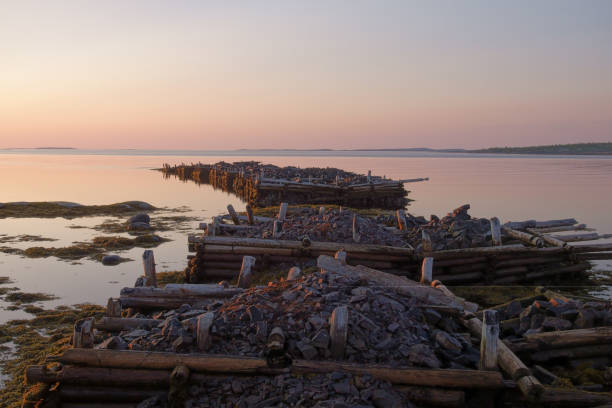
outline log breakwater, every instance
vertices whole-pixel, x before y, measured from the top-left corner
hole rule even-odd
[[[409,203],[408,192],[404,187],[404,183],[428,180],[424,178],[405,180],[390,180],[383,176],[362,175],[333,168],[312,168],[282,167],[256,162],[240,162],[230,163],[221,162],[214,164],[187,164],[172,166],[166,164],[160,169],[166,177],[175,176],[182,180],[189,180],[210,185],[236,195],[252,206],[259,207],[278,205],[282,202],[293,204],[321,203],[342,205],[357,208],[377,208],[394,209],[403,208]]]
[[[553,281],[580,281],[591,266],[588,261],[594,259],[612,259],[612,244],[568,244],[563,236],[552,236],[549,231],[572,231],[587,228],[573,219],[500,224],[498,219],[471,219],[466,212],[469,206],[462,206],[440,220],[436,217],[428,222],[397,211],[393,227],[342,209],[320,209],[320,211],[294,209],[294,214],[288,217],[286,206],[281,206],[277,217],[242,217],[237,215],[233,222],[231,216],[215,218],[212,223],[202,224],[203,234],[189,236],[189,249],[194,252],[186,270],[187,280],[194,283],[236,278],[242,266],[242,258],[246,255],[255,259],[252,267],[256,272],[291,264],[307,267],[320,255],[332,255],[339,250],[346,251],[348,264],[365,266],[414,279],[420,278],[422,259],[431,258],[436,261],[432,270],[433,278],[455,285],[511,285],[527,283],[535,284]],[[388,243],[383,246],[374,242]],[[575,240],[574,233],[570,239]]]
[[[346,265],[346,253],[340,250],[333,257],[322,255],[316,260],[317,271],[303,274],[293,268],[282,281],[271,281],[265,286],[237,288],[226,284],[200,285],[190,284],[156,288],[155,271],[145,262],[145,276],[136,282],[143,287],[125,288],[118,299],[109,299],[106,317],[75,322],[72,347],[46,360],[46,364],[27,367],[26,381],[38,385],[39,406],[117,407],[255,406],[260,407],[323,406],[342,403],[346,406],[393,407],[415,406],[420,407],[506,406],[593,407],[612,403],[606,371],[598,368],[600,382],[585,387],[561,383],[559,364],[578,364],[582,355],[604,357],[612,338],[609,324],[612,308],[609,302],[579,303],[545,290],[532,303],[518,301],[483,310],[478,305],[457,297],[440,281],[427,282],[428,261],[424,261],[422,283],[366,267]],[[579,349],[578,359],[554,360],[555,367],[542,358],[519,357],[526,351],[566,353]],[[180,306],[171,308],[163,304],[136,306],[132,299],[171,295]],[[508,335],[498,321],[519,314],[520,325],[531,329]],[[598,311],[597,319],[584,320],[570,317],[572,310],[578,315]]]

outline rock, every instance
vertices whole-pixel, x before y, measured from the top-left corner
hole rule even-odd
[[[432,309],[427,308],[423,310],[423,314],[429,324],[434,325],[438,323],[441,319],[441,314],[436,311]]]
[[[128,219],[128,224],[141,223],[147,224],[147,226],[150,222],[150,217],[148,214],[144,213],[138,213]]]
[[[111,266],[112,265],[116,265],[120,263],[122,259],[120,256],[116,255],[104,255],[102,259],[102,264],[105,265]]]
[[[146,336],[150,333],[149,332],[148,330],[139,329],[135,329],[124,335],[125,338],[134,338]]]
[[[402,408],[404,405],[400,397],[384,390],[378,389],[373,392],[372,397],[372,401],[373,405],[377,408]]]
[[[441,364],[430,347],[425,344],[421,343],[409,347],[408,352],[408,359],[413,363],[419,365],[425,366],[431,368],[440,368]]]
[[[311,345],[307,343],[303,342],[299,342],[295,345],[299,348],[298,349],[303,356],[306,360],[311,360],[315,358],[318,354],[317,350]]]
[[[260,310],[255,306],[249,306],[247,309],[247,313],[251,321],[254,322],[260,321],[264,319],[264,316]]]
[[[152,228],[150,225],[150,224],[142,222],[133,222],[128,225],[128,231],[141,230],[151,230]]]
[[[327,349],[329,344],[330,338],[329,333],[325,330],[320,330],[312,337],[311,341],[313,346],[319,348]]]
[[[572,323],[566,320],[559,318],[555,317],[547,316],[543,321],[541,325],[544,330],[552,330],[557,331],[564,330],[568,330],[572,328]]]
[[[516,317],[521,313],[523,309],[520,302],[515,300],[509,303],[504,310],[505,316],[506,314],[506,319],[508,319]]]
[[[574,329],[580,329],[591,328],[594,326],[595,314],[592,310],[587,309],[583,309],[579,311],[579,312],[575,320],[573,325]]]
[[[462,350],[462,346],[460,342],[456,339],[447,333],[440,330],[435,333],[435,339],[438,344],[448,350],[458,352]]]
[[[108,338],[98,345],[97,344],[96,348],[101,349],[124,350],[128,349],[128,344],[121,337],[117,336],[113,336]]]

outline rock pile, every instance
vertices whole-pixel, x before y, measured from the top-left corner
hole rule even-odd
[[[508,304],[504,309],[499,312],[499,316],[502,321],[502,334],[509,339],[519,339],[524,335],[543,332],[590,328],[602,326],[612,326],[612,302],[582,302],[574,300],[567,301],[559,298],[553,298],[549,300],[537,300],[523,309],[519,301],[514,301]]]
[[[407,408],[415,406],[403,398],[389,383],[377,380],[368,375],[358,376],[338,372],[324,375],[297,377],[288,374],[271,377],[236,377],[212,378],[204,382],[189,387],[185,406],[200,407],[238,407],[242,408],[259,407],[291,407],[346,408],[352,407],[359,408]],[[166,407],[164,399],[159,397],[153,397],[139,404],[138,408]]]
[[[265,356],[268,337],[273,328],[280,327],[285,335],[287,356],[292,359],[318,360],[331,358],[330,318],[335,308],[346,305],[349,313],[347,343],[344,354],[345,361],[360,363],[382,363],[396,365],[435,368],[475,368],[479,358],[479,351],[473,346],[471,337],[463,333],[455,319],[431,308],[418,304],[415,299],[399,296],[387,289],[362,285],[363,283],[332,273],[315,272],[292,281],[270,282],[267,287],[252,288],[232,298],[227,303],[217,302],[209,305],[206,310],[192,308],[188,305],[149,316],[160,320],[159,325],[151,330],[138,329],[123,332],[106,340],[97,347],[103,348],[187,352],[196,352],[196,318],[207,311],[214,312],[214,321],[211,328],[211,342],[208,353],[248,356]]]

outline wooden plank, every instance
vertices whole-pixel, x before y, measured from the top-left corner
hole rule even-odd
[[[156,287],[157,285],[155,264],[154,255],[152,250],[145,250],[142,255],[144,271],[145,281],[145,286],[149,286]]]
[[[499,330],[499,324],[497,318],[497,312],[494,310],[485,310],[483,314],[483,321],[480,348],[480,354],[479,369],[492,371],[497,369]]]

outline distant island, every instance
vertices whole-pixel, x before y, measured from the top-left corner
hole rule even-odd
[[[510,154],[541,154],[564,155],[612,155],[612,142],[608,143],[586,143],[568,144],[550,145],[519,147],[496,147],[484,149],[472,150],[468,150],[465,152],[476,153]]]

